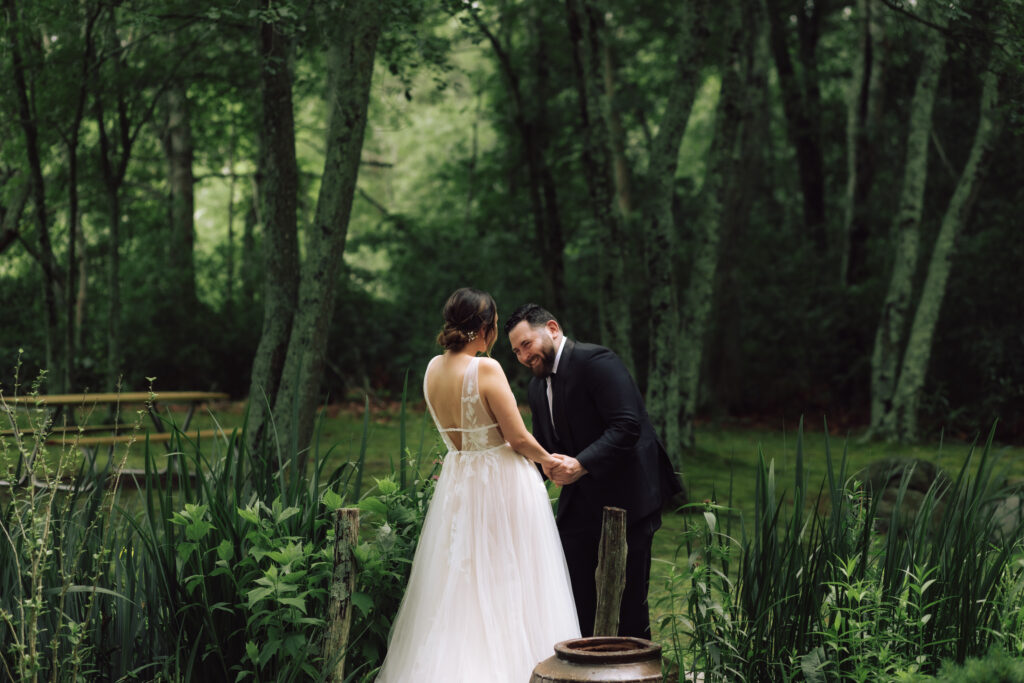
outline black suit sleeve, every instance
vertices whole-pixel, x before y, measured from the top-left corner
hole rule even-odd
[[[602,434],[579,453],[576,457],[592,476],[598,478],[612,470],[626,458],[630,458],[640,437],[644,416],[637,389],[626,367],[614,353],[605,348],[587,358],[586,366],[578,370],[605,429]]]

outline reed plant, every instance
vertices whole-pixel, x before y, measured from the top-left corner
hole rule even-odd
[[[166,447],[148,443],[143,433],[118,456],[99,463],[96,453],[70,443],[55,468],[38,458],[49,429],[41,408],[30,434],[17,427],[1,447],[14,452],[8,486],[0,499],[0,680],[17,681],[242,681],[321,680],[339,657],[345,656],[349,681],[370,679],[380,661],[432,490],[436,454],[421,432],[417,453],[404,448],[390,474],[366,488],[362,484],[371,415],[367,402],[361,440],[351,457],[329,472],[337,446],[322,447],[319,427],[306,457],[280,451],[276,439],[257,453],[248,448],[244,426],[202,443],[171,423],[172,438]],[[343,506],[358,506],[363,513],[357,558],[360,563],[353,634],[346,653],[321,652],[333,547],[332,511]],[[143,471],[126,471],[124,452],[142,450]],[[14,416],[0,398],[3,415]]]
[[[955,479],[938,479],[920,502],[916,515],[902,511],[913,469],[903,470],[885,535],[876,531],[883,490],[872,490],[847,471],[846,450],[836,463],[825,436],[826,479],[811,497],[805,475],[802,424],[796,443],[795,474],[791,493],[779,489],[773,464],[759,456],[753,520],[742,520],[740,540],[718,529],[718,504],[704,504],[703,518],[685,532],[664,599],[674,603],[661,627],[668,636],[668,670],[681,681],[698,672],[708,681],[870,681],[936,673],[944,662],[958,664],[985,655],[992,647],[1020,655],[1023,635],[1019,606],[1024,586],[1020,523],[1008,528],[998,516],[999,504],[1007,493],[997,455],[992,446],[994,428],[981,448],[971,447]]]

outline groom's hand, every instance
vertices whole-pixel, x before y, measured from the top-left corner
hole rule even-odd
[[[541,468],[545,476],[550,480],[554,481],[554,477],[553,470],[558,467],[562,460],[565,456],[558,454],[551,454],[551,456],[554,460],[554,462],[541,462]]]
[[[555,457],[560,459],[560,463],[552,468],[549,477],[555,484],[562,486],[568,485],[573,483],[583,476],[587,471],[580,463],[577,459],[570,456],[559,454],[553,454]]]

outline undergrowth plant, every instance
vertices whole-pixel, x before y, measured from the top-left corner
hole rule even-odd
[[[826,479],[815,497],[808,496],[802,426],[796,444],[795,475],[791,493],[779,489],[773,464],[760,457],[753,519],[743,525],[741,541],[717,530],[718,505],[704,504],[702,525],[687,523],[664,599],[670,603],[661,631],[668,635],[666,671],[681,682],[699,671],[706,681],[870,681],[934,675],[944,662],[958,663],[985,655],[992,647],[1020,655],[1024,641],[1024,623],[1019,610],[1024,588],[1021,523],[1009,529],[998,518],[999,503],[1007,493],[992,442],[994,427],[980,451],[972,446],[955,480],[939,479],[921,499],[915,515],[905,514],[903,504],[913,470],[901,471],[885,535],[876,532],[881,498],[892,493],[868,488],[847,471],[846,450],[836,465],[825,437]],[[740,560],[731,573],[729,559],[738,553]]]
[[[305,459],[272,446],[255,454],[248,449],[244,428],[201,443],[171,424],[174,433],[166,448],[149,443],[136,428],[144,465],[142,473],[124,471],[124,456],[98,464],[95,452],[69,444],[55,469],[38,457],[50,430],[41,407],[28,434],[0,398],[0,416],[8,416],[15,434],[0,445],[17,453],[0,502],[0,681],[160,680],[165,681],[303,681],[323,679],[340,657],[346,656],[347,680],[369,679],[379,665],[433,488],[436,463],[435,442],[425,443],[423,429],[417,453],[404,446],[391,473],[365,492],[362,485],[369,424],[368,402],[358,454],[331,472],[324,471],[332,448],[320,449],[319,430]],[[330,514],[342,507],[358,506],[362,512],[361,539],[355,553],[359,568],[352,635],[347,653],[323,652],[323,636],[334,540]],[[126,483],[140,492],[125,492]]]

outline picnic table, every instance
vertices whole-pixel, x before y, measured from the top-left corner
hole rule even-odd
[[[187,405],[187,412],[181,425],[175,425],[178,432],[185,433],[197,408],[205,403],[229,399],[229,394],[218,392],[194,391],[161,391],[157,392],[127,392],[38,395],[3,397],[1,402],[9,408],[44,408],[47,412],[45,445],[76,445],[83,448],[91,448],[134,441],[169,442],[175,432],[169,431],[159,412],[160,407],[169,404]],[[145,405],[154,429],[136,430],[135,420],[119,420],[114,423],[90,424],[87,419],[95,409],[102,406],[110,408],[116,416],[123,406]],[[209,438],[220,433],[216,428],[189,432],[188,437]],[[27,464],[26,474],[32,472],[32,466],[38,451],[34,449]],[[15,429],[0,430],[0,436],[14,436]],[[58,424],[58,419],[65,409],[68,415]],[[18,433],[25,434],[33,430],[19,428]],[[75,410],[87,411],[82,416],[76,416]],[[9,486],[11,482],[0,482]],[[79,417],[85,418],[81,423]]]
[[[86,432],[113,432],[109,435],[88,437],[79,436],[76,441],[81,445],[99,445],[119,443],[131,440],[132,436],[115,433],[132,428],[132,423],[123,421],[115,424],[80,424],[76,421],[75,409],[92,410],[101,405],[112,407],[115,411],[122,405],[146,405],[156,432],[149,432],[150,440],[165,441],[170,439],[170,434],[158,412],[161,404],[186,404],[189,409],[179,430],[186,431],[198,406],[211,401],[224,400],[230,397],[226,393],[198,391],[162,391],[156,392],[88,393],[21,396],[2,399],[5,404],[17,407],[42,407],[50,410],[50,436],[46,443],[61,443],[65,440],[55,435]],[[65,408],[69,414],[65,424],[56,424],[57,418]],[[13,435],[13,429],[5,429],[0,435]]]

